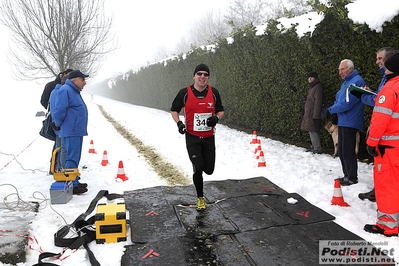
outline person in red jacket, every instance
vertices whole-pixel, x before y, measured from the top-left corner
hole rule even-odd
[[[224,110],[220,95],[217,89],[208,84],[210,73],[208,66],[204,64],[199,64],[195,69],[193,74],[194,84],[180,90],[173,101],[171,109],[171,114],[173,119],[177,124],[179,133],[185,134],[186,140],[186,146],[188,154],[193,166],[193,182],[195,186],[198,198],[197,203],[197,210],[205,210],[206,206],[203,191],[203,172],[209,175],[213,173],[215,165],[215,127],[218,122],[224,115]],[[184,108],[185,124],[180,120],[179,112]]]
[[[399,214],[399,53],[395,53],[386,60],[385,65],[385,72],[387,81],[377,96],[371,119],[369,135],[367,141],[367,150],[370,155],[374,157],[374,168],[373,168],[375,192],[377,207],[377,220],[376,224],[365,224],[364,230],[371,233],[381,234],[387,236],[398,236]]]

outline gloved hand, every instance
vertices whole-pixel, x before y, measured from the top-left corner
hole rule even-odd
[[[379,144],[378,147],[379,152],[380,152],[381,157],[383,157],[385,153],[386,149],[394,148],[391,146],[387,145],[383,145]]]
[[[212,117],[208,117],[206,121],[207,126],[211,127],[215,126],[218,122],[218,120],[219,120],[217,116],[210,116]]]
[[[361,99],[362,93],[358,91],[353,90],[351,91],[350,92],[350,93],[359,99]]]
[[[337,125],[338,123],[338,118],[337,114],[331,114],[331,119],[330,119],[332,123],[332,124]]]
[[[181,134],[185,134],[186,132],[186,127],[182,121],[178,121],[177,124],[179,133]]]
[[[366,149],[368,153],[370,156],[374,157],[378,156],[378,154],[376,148],[377,147],[374,147],[367,145]]]
[[[326,118],[329,119],[331,118],[331,114],[328,109],[327,107],[326,110]]]
[[[53,130],[58,131],[60,130],[60,127],[56,126],[54,122],[51,122],[50,125],[53,129]]]

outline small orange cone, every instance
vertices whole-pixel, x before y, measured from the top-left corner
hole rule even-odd
[[[262,151],[260,148],[256,153],[256,159],[258,160],[260,158],[260,154]]]
[[[252,138],[252,142],[251,140],[250,144],[257,144],[257,133],[255,129],[253,132]]]
[[[255,154],[259,151],[261,150],[261,146],[262,145],[258,144],[256,149],[254,151]]]
[[[96,152],[94,148],[94,143],[92,139],[90,142],[89,154],[90,153],[92,153],[96,154]]]
[[[103,154],[103,158],[101,162],[101,164],[102,166],[106,166],[109,162],[108,163],[107,151],[104,151]]]
[[[124,172],[123,162],[121,161],[119,161],[118,171],[116,179],[117,178],[118,178],[122,180],[123,181],[124,181],[128,180],[128,176],[127,178]]]
[[[335,179],[334,188],[333,199],[332,197],[331,203],[332,205],[336,205],[344,207],[346,207],[350,206],[349,204],[345,202],[343,196],[341,188],[340,181],[339,179]]]
[[[266,167],[266,162],[264,158],[264,154],[263,151],[260,151],[258,166],[259,167]]]

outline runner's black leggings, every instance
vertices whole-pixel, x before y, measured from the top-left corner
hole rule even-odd
[[[202,174],[204,171],[207,175],[211,175],[213,173],[215,165],[215,137],[213,136],[206,138],[200,138],[196,136],[186,133],[186,145],[189,157],[192,163],[193,167],[193,182],[195,186],[197,194],[197,197],[203,197],[203,178]]]

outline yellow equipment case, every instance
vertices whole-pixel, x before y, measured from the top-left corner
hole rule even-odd
[[[97,244],[110,243],[114,243],[124,241],[126,241],[126,205],[123,203],[108,203],[106,204],[98,204],[95,216],[96,238]]]
[[[51,165],[51,172],[53,173],[53,177],[55,181],[74,181],[78,175],[79,177],[80,175],[80,173],[78,169],[77,168],[61,169],[55,169],[55,164],[58,151],[59,153],[60,148],[56,148],[53,152],[52,156]]]

